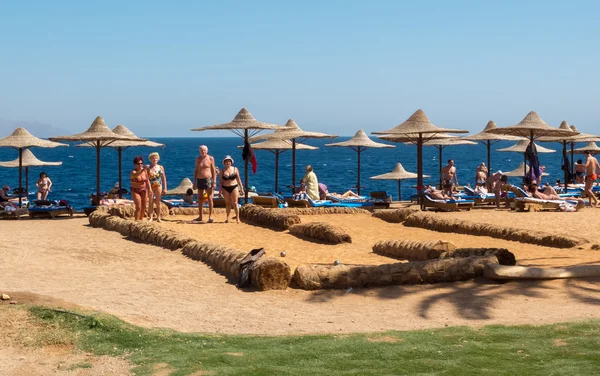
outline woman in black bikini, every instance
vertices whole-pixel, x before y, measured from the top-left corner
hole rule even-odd
[[[225,200],[226,206],[226,218],[225,223],[229,222],[230,213],[233,206],[237,223],[239,223],[239,215],[238,200],[241,194],[243,194],[243,187],[240,178],[239,170],[233,166],[233,160],[231,156],[227,155],[223,160],[224,167],[220,173],[220,190]]]
[[[143,220],[147,204],[148,193],[150,190],[148,175],[147,171],[143,166],[143,158],[140,156],[136,156],[133,161],[135,169],[130,172],[131,192],[135,207],[135,220]]]

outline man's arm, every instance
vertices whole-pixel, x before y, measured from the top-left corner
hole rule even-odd
[[[217,177],[214,158],[213,157],[209,157],[211,158],[211,172],[213,187],[216,185],[216,179]]]
[[[193,178],[193,189],[195,190],[197,187],[197,183],[198,165],[198,158],[196,158],[195,165],[194,173]]]
[[[454,171],[453,178],[457,186],[458,184],[459,186],[457,176],[456,169],[457,168],[453,167]]]

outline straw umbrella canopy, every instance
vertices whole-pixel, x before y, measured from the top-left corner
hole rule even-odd
[[[525,153],[526,150],[529,144],[529,140],[522,140],[513,145],[509,147],[498,149],[497,150],[497,151],[504,152],[514,152]],[[555,150],[546,148],[541,146],[536,143],[535,143],[538,153],[553,153],[557,151]]]
[[[375,132],[371,134],[377,134],[394,136],[398,136],[397,142],[410,142],[417,145],[417,187],[423,187],[423,170],[422,151],[423,143],[430,140],[435,139],[437,135],[445,133],[468,133],[468,130],[447,129],[438,127],[430,122],[423,110],[419,109],[414,113],[405,121],[399,125],[387,131]]]
[[[583,154],[584,152],[589,150],[591,152],[595,154],[600,152],[600,149],[595,142],[588,142],[585,147],[577,148],[573,150],[575,153],[579,154]]]
[[[398,187],[398,200],[401,201],[401,181],[407,179],[413,179],[418,177],[418,175],[411,172],[407,172],[404,168],[401,163],[397,163],[395,167],[392,172],[370,177],[370,179],[379,180],[393,180],[397,181]],[[429,177],[429,175],[425,175],[422,177]]]
[[[45,166],[57,166],[62,165],[62,162],[47,162],[39,160],[29,149],[25,149],[22,154],[21,163],[21,167],[25,167],[25,188],[27,192],[29,187],[28,180],[28,167]],[[19,158],[12,161],[0,162],[0,166],[10,168],[15,168],[20,167]]]
[[[11,147],[17,149],[19,152],[19,191],[18,195],[19,199],[19,207],[22,203],[22,166],[23,152],[24,150],[32,147],[51,148],[62,146],[67,146],[69,145],[56,142],[41,139],[34,136],[25,129],[23,128],[18,128],[10,135],[0,139],[0,147]]]
[[[283,128],[281,127],[272,133],[253,137],[249,140],[252,142],[264,140],[271,140],[275,139],[284,140],[291,140],[292,144],[292,180],[291,189],[294,190],[296,178],[296,144],[304,141],[309,138],[335,138],[339,136],[318,132],[303,131],[293,119],[289,119]]]
[[[73,135],[53,137],[50,140],[71,141],[82,141],[90,143],[96,148],[96,155],[97,159],[96,164],[96,173],[97,177],[96,182],[96,196],[94,202],[98,202],[100,195],[100,149],[103,147],[107,147],[117,140],[146,141],[135,136],[126,136],[117,134],[110,130],[101,116],[97,116],[91,125],[85,132]]]
[[[176,188],[166,191],[165,195],[186,195],[188,189],[192,189],[195,195],[197,193],[197,189],[195,190],[193,189],[193,185],[192,181],[188,178],[183,178],[179,185]]]
[[[584,134],[584,136],[592,136],[590,137],[584,137],[573,139],[568,140],[568,144],[570,145],[571,167],[571,171],[575,170],[574,169],[574,148],[576,143],[587,142],[598,142],[600,141],[600,137],[598,136]],[[571,130],[572,130],[579,133],[578,129],[573,125],[570,125]]]
[[[280,128],[281,126],[257,121],[246,108],[242,108],[231,122],[220,124],[191,129],[191,131],[222,130],[228,130],[244,138],[244,145],[249,145],[249,138],[263,130]],[[246,159],[244,165],[244,185],[245,203],[248,203],[248,159]]]
[[[118,140],[109,144],[108,146],[117,150],[118,154],[118,168],[119,194],[119,198],[122,198],[122,151],[130,147],[140,146],[153,147],[162,147],[165,145],[163,144],[147,140],[138,141],[134,140]],[[117,134],[123,136],[133,138],[138,138],[135,134],[123,125],[117,125],[112,131]],[[86,142],[75,146],[78,147],[93,147],[95,146],[93,142]]]
[[[504,173],[504,175],[511,177],[523,177],[527,175],[526,170],[527,172],[527,167],[525,163],[526,162],[522,162],[517,168],[509,172]],[[548,176],[549,174],[544,172],[543,171],[542,176]]]
[[[350,140],[336,143],[326,144],[324,146],[331,147],[349,147],[353,150],[357,152],[358,157],[357,174],[357,192],[360,196],[360,191],[361,187],[360,182],[361,153],[369,148],[394,148],[395,146],[387,144],[376,142],[371,140],[365,133],[361,128]]]
[[[275,154],[275,192],[278,192],[278,181],[279,159],[279,155],[287,150],[291,150],[293,148],[292,141],[286,140],[273,139],[251,145],[253,149],[262,150],[266,150],[274,154]],[[296,150],[316,150],[319,148],[313,146],[307,145],[300,143],[296,143]],[[240,148],[244,146],[239,146]]]
[[[473,135],[465,136],[464,139],[468,140],[481,142],[482,144],[486,145],[487,151],[487,163],[489,171],[492,171],[491,164],[491,146],[496,143],[503,140],[512,141],[518,141],[523,139],[522,137],[509,135],[495,134],[488,131],[498,128],[493,120],[490,120],[487,124],[483,131],[477,134]]]

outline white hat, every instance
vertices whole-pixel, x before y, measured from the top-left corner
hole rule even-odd
[[[229,155],[226,155],[223,159],[222,163],[225,164],[223,163],[227,160],[231,160],[232,165],[234,162],[233,158]]]
[[[114,186],[114,188],[119,188],[120,186],[119,182],[116,182]]]

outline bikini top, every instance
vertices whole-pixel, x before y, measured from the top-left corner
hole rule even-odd
[[[222,179],[225,180],[235,180],[237,177],[237,171],[234,169],[235,172],[233,174],[229,175],[222,174]]]

